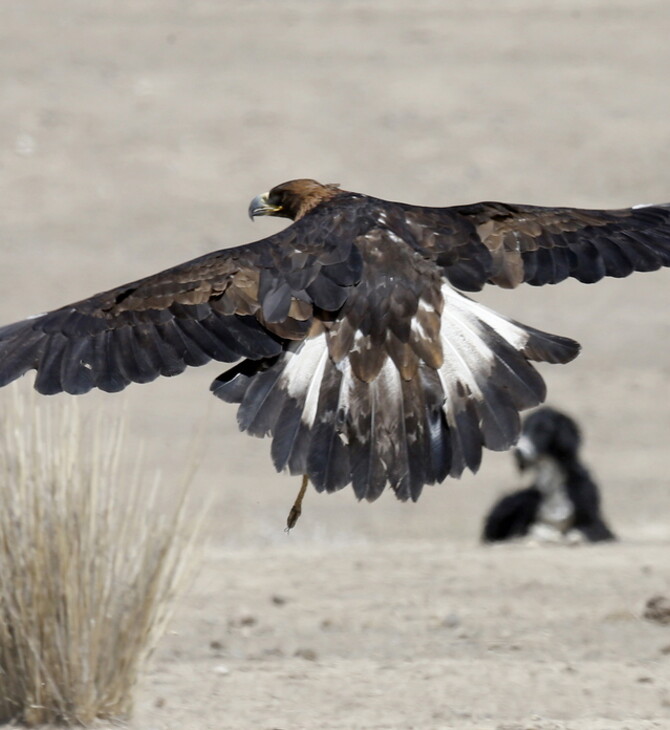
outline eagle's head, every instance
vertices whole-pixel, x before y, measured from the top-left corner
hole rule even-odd
[[[255,216],[266,215],[284,217],[294,220],[298,220],[320,203],[333,197],[340,191],[338,184],[328,184],[324,185],[312,179],[299,179],[289,181],[273,187],[270,191],[257,196],[251,202],[249,208],[249,215],[252,220]]]

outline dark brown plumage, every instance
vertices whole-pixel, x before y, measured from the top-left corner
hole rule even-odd
[[[451,289],[478,291],[488,282],[506,287],[555,283],[571,276],[588,283],[670,265],[670,205],[649,206],[612,211],[548,208],[491,203],[435,208],[388,202],[308,180],[286,182],[251,202],[250,215],[276,215],[296,220],[286,230],[254,243],[220,251],[42,315],[0,329],[0,386],[35,368],[35,386],[41,393],[83,393],[95,387],[110,392],[209,361],[240,362],[215,380],[211,389],[221,399],[238,404],[239,427],[257,436],[273,435],[272,456],[277,469],[307,475],[318,490],[334,491],[352,482],[357,497],[374,500],[389,483],[400,499],[417,499],[424,484],[438,482],[479,466],[482,448],[507,449],[519,434],[519,411],[543,401],[545,385],[529,361],[566,362],[577,356],[578,343],[513,322]]]

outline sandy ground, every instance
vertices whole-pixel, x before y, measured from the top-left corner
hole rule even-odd
[[[430,205],[483,200],[610,207],[670,200],[670,5],[660,0],[564,0],[379,2],[178,0],[5,0],[0,5],[0,321],[10,322],[209,251],[264,236],[282,225],[277,221],[248,222],[249,198],[286,179],[309,176],[382,197]],[[478,476],[428,489],[417,505],[399,504],[387,493],[375,505],[357,504],[350,491],[329,497],[309,493],[298,529],[286,536],[282,524],[299,483],[272,471],[268,444],[237,434],[233,409],[210,398],[207,385],[222,369],[215,364],[146,386],[133,386],[123,395],[131,436],[146,442],[149,464],[162,466],[167,495],[200,432],[201,464],[191,488],[196,501],[209,500],[206,546],[197,573],[177,605],[173,621],[138,689],[136,713],[129,727],[146,730],[213,728],[285,730],[447,728],[513,730],[641,730],[670,727],[670,629],[641,620],[643,602],[656,593],[670,594],[670,492],[668,481],[670,322],[667,271],[587,287],[576,283],[511,292],[486,291],[478,298],[527,323],[577,338],[584,352],[571,366],[543,368],[552,403],[578,417],[587,435],[586,457],[603,487],[606,513],[622,540],[616,545],[577,548],[481,547],[477,541],[482,515],[495,496],[517,484],[509,454],[489,454]],[[81,399],[85,412],[108,406],[111,396],[93,394]]]

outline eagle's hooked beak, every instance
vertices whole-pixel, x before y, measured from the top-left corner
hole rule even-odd
[[[274,206],[269,203],[268,198],[269,193],[266,192],[253,198],[249,206],[248,212],[251,220],[253,220],[255,216],[266,215],[273,215],[277,213],[281,210],[281,206]]]

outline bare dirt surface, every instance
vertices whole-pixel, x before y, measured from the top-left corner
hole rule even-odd
[[[670,4],[659,0],[409,2],[168,0],[5,0],[0,5],[0,322],[11,322],[212,250],[260,238],[283,225],[278,221],[248,222],[246,211],[251,197],[286,179],[307,176],[385,198],[435,205],[482,200],[609,207],[670,200]],[[267,444],[238,434],[232,407],[215,401],[206,390],[223,366],[214,364],[113,397],[95,393],[81,399],[85,414],[123,400],[132,439],[146,442],[148,465],[161,465],[168,499],[175,475],[198,449],[201,463],[191,488],[196,501],[209,503],[203,559],[176,607],[170,629],[141,680],[131,729],[280,729],[647,730],[670,727],[670,628],[641,619],[648,597],[670,593],[670,488],[669,479],[670,271],[588,286],[571,282],[541,289],[484,292],[476,297],[529,324],[574,337],[585,347],[574,364],[543,368],[552,404],[576,416],[587,435],[586,457],[603,488],[606,514],[622,540],[614,545],[575,548],[481,547],[477,539],[483,513],[495,497],[518,484],[509,454],[488,454],[478,475],[428,489],[416,505],[399,504],[387,493],[375,505],[357,504],[350,490],[329,497],[308,493],[300,523],[289,536],[282,527],[300,480],[274,474]]]

